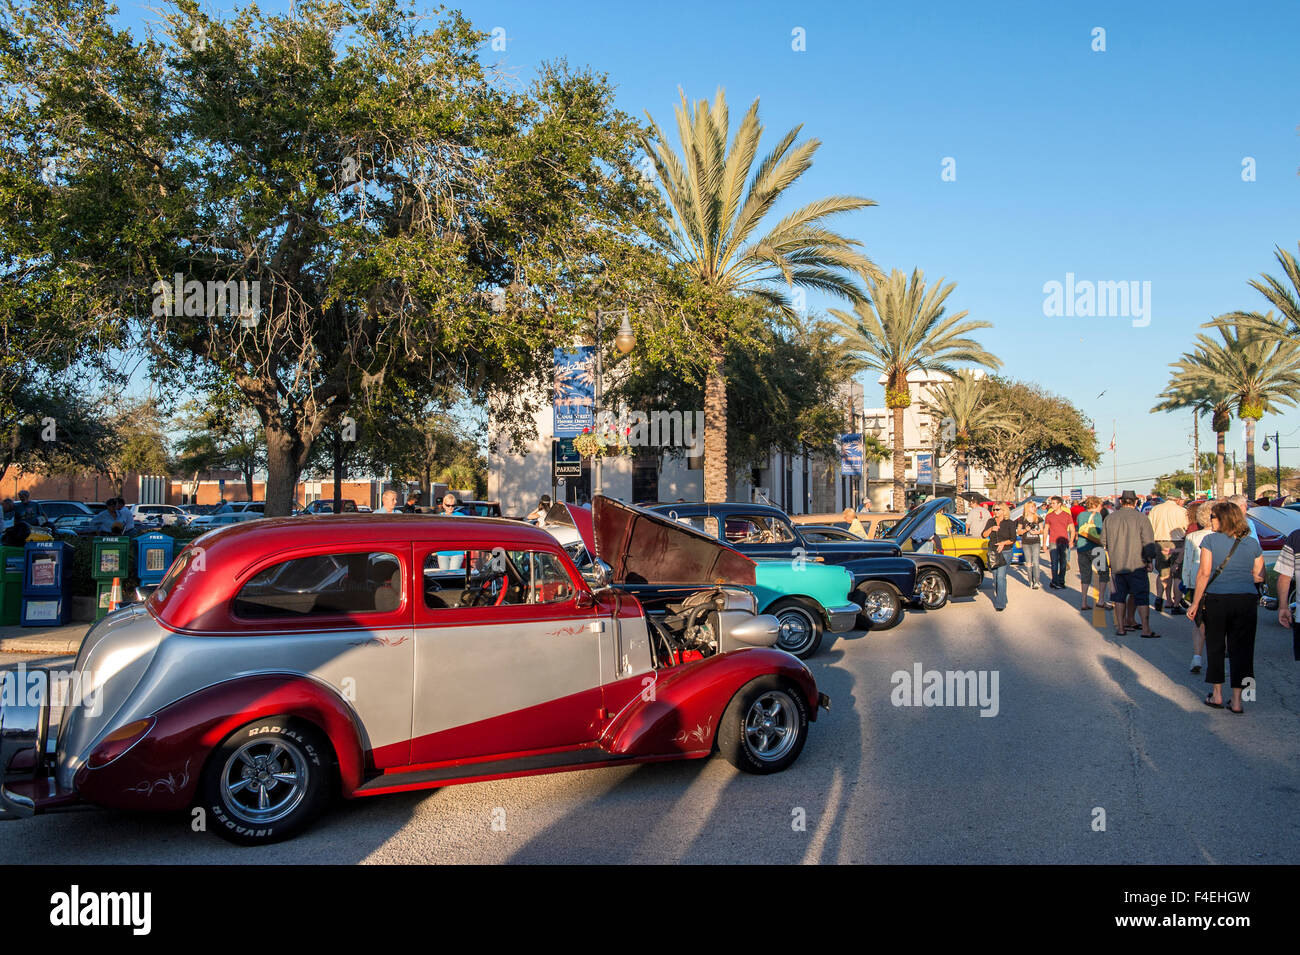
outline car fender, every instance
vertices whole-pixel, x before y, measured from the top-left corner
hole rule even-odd
[[[915,563],[906,557],[883,557],[852,561],[842,565],[852,574],[854,594],[859,594],[861,586],[865,583],[873,581],[881,581],[891,584],[905,599],[911,599],[915,595],[917,570]]]
[[[692,753],[703,755],[711,751],[718,725],[728,704],[741,687],[757,677],[775,675],[788,679],[801,691],[808,706],[810,720],[816,719],[820,699],[812,673],[796,657],[773,648],[749,648],[718,655],[671,669],[655,671],[653,682],[647,684],[642,677],[632,678],[645,687],[613,719],[601,743],[615,755],[646,757]]]
[[[290,716],[310,722],[326,733],[337,758],[342,793],[349,796],[361,783],[364,760],[362,738],[352,709],[333,689],[304,675],[271,673],[242,677],[208,686],[165,706],[153,715],[154,724],[141,739],[109,764],[92,769],[87,761],[77,771],[74,784],[83,799],[109,808],[169,810],[183,809],[191,804],[205,763],[214,748],[239,727],[267,716]]]

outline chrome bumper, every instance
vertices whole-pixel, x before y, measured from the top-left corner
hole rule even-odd
[[[855,628],[857,615],[861,612],[861,608],[856,604],[850,603],[845,605],[826,609],[828,622],[827,629],[835,633],[851,631]]]
[[[10,705],[0,705],[0,819],[25,818],[35,814],[36,808],[33,799],[10,788],[14,782],[31,782],[45,776],[54,743],[50,735],[50,704],[48,671],[41,669],[29,669],[24,671],[7,671],[0,673],[4,698],[15,702]]]
[[[1278,600],[1276,596],[1261,595],[1259,602],[1262,607],[1268,610],[1275,610],[1278,606]]]

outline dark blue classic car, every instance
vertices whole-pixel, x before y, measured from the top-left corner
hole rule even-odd
[[[850,599],[861,608],[858,624],[862,629],[885,630],[896,626],[902,619],[905,605],[918,600],[916,563],[902,555],[898,544],[887,541],[815,541],[806,539],[783,511],[773,506],[729,502],[657,504],[653,508],[729,544],[746,556],[757,559],[803,560],[844,566],[854,578]]]

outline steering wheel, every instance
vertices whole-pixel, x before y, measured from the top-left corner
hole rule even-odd
[[[482,572],[471,574],[459,604],[460,607],[473,607],[489,605],[493,600],[493,595],[488,588],[495,582],[507,577],[507,572],[502,569],[495,570],[489,569]],[[501,596],[505,594],[506,586],[501,587]],[[500,596],[495,602],[500,603]]]

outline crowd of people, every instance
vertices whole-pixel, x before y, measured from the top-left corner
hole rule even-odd
[[[1050,588],[1065,589],[1071,552],[1077,561],[1082,610],[1090,610],[1095,579],[1097,605],[1112,612],[1116,636],[1137,632],[1141,638],[1160,638],[1151,623],[1152,614],[1187,615],[1193,621],[1192,674],[1203,673],[1210,689],[1204,700],[1208,706],[1243,714],[1242,689],[1254,675],[1254,651],[1258,608],[1265,563],[1258,537],[1245,515],[1249,502],[1243,494],[1219,502],[1187,501],[1179,491],[1141,511],[1137,494],[1126,489],[1112,506],[1093,495],[1071,509],[1059,495],[1050,498],[1045,516],[1029,501],[1018,519],[1012,520],[1006,503],[993,504],[990,516],[972,515],[971,527],[982,527],[981,536],[987,540],[995,610],[1003,611],[1007,604],[1007,559],[1018,538],[1024,550],[1027,585],[1036,590],[1039,580],[1039,550],[1045,535],[1050,557]],[[1296,659],[1300,661],[1300,632],[1286,599],[1300,553],[1299,530],[1291,535],[1278,560],[1279,623],[1292,627]],[[1157,581],[1153,600],[1150,586],[1152,574]],[[1224,683],[1230,687],[1230,700],[1224,696]]]

